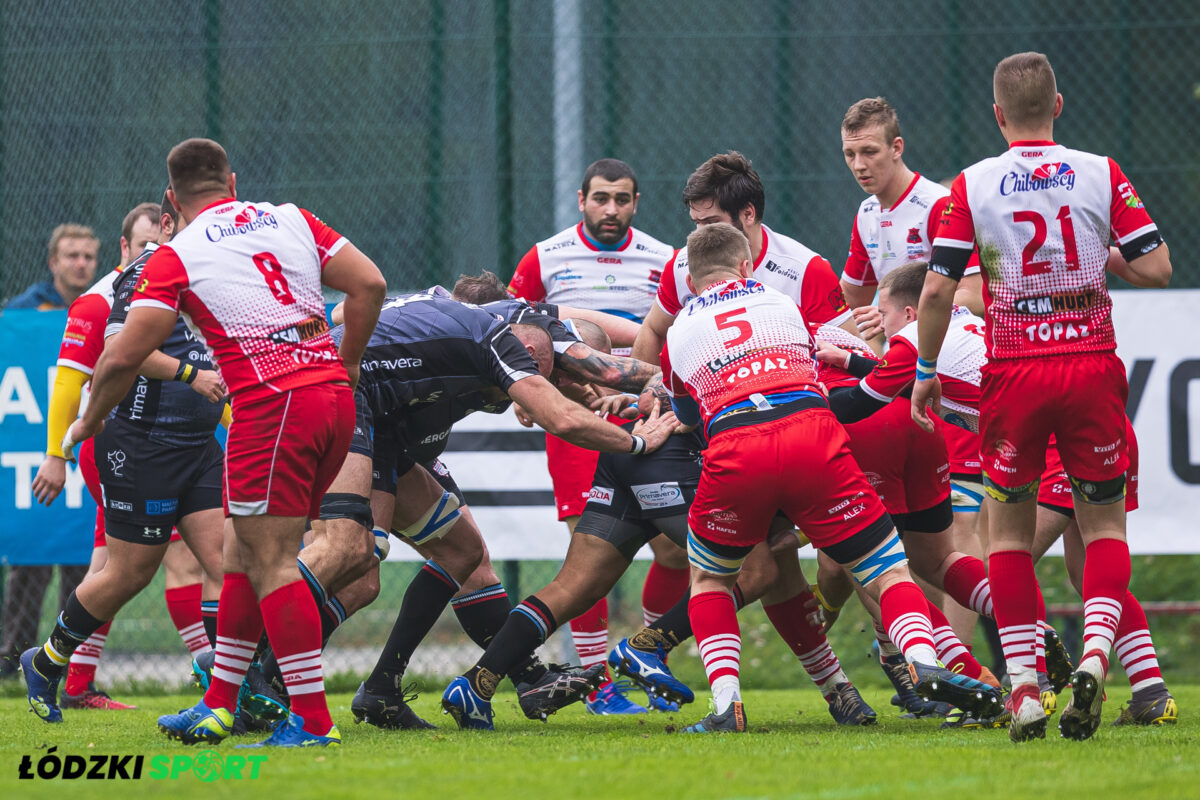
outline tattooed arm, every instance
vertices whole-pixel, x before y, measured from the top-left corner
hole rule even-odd
[[[653,377],[661,375],[659,368],[633,358],[609,355],[598,351],[581,342],[572,345],[556,359],[555,366],[581,382],[597,384],[627,392],[640,392]]]

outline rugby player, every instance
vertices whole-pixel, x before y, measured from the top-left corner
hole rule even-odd
[[[994,71],[995,118],[1010,149],[967,168],[953,183],[950,204],[940,220],[919,309],[920,327],[916,384],[912,395],[912,416],[925,428],[933,427],[926,406],[938,407],[942,393],[936,363],[951,315],[954,290],[975,245],[990,260],[986,274],[988,360],[981,379],[980,449],[989,510],[988,571],[995,611],[1012,683],[1010,737],[1015,741],[1044,736],[1046,713],[1040,701],[1034,662],[1039,641],[1036,582],[1031,554],[1036,525],[1036,501],[1049,435],[1054,435],[1077,502],[1075,510],[1086,553],[1084,572],[1085,633],[1082,658],[1072,678],[1073,696],[1060,718],[1059,731],[1067,738],[1088,739],[1099,727],[1108,659],[1129,581],[1130,560],[1125,535],[1124,485],[1128,461],[1124,409],[1128,389],[1124,367],[1116,356],[1106,271],[1139,286],[1165,287],[1171,275],[1170,253],[1132,185],[1113,159],[1063,147],[1052,140],[1054,121],[1063,109],[1053,70],[1042,53],[1019,53],[1002,60]]]
[[[977,712],[999,707],[999,690],[938,666],[925,598],[909,577],[900,539],[872,487],[849,454],[845,432],[830,412],[817,383],[807,325],[792,299],[751,279],[751,252],[744,235],[730,224],[705,225],[690,235],[688,289],[695,295],[669,333],[662,357],[664,380],[684,425],[703,424],[709,442],[694,503],[689,512],[688,552],[692,575],[689,615],[713,693],[714,711],[685,731],[697,733],[747,730],[739,683],[740,639],[732,590],[747,553],[765,537],[772,518],[778,510],[803,529],[811,541],[848,568],[879,604],[889,635],[905,654],[917,693]]]
[[[602,311],[639,324],[651,309],[665,262],[672,256],[672,247],[631,226],[640,197],[635,173],[627,163],[607,157],[587,166],[577,195],[582,221],[533,246],[519,262],[507,291],[515,298]],[[559,518],[572,533],[586,502],[598,456],[597,452],[573,447],[547,434],[547,457]],[[643,615],[659,615],[687,591],[687,564],[678,550],[656,542],[651,546],[656,554],[643,586]],[[602,597],[570,621],[571,634],[582,665],[604,664],[607,652],[608,598]],[[606,678],[605,683],[586,705],[589,711],[599,714],[645,713],[647,708],[631,701]],[[618,349],[618,355],[629,355],[628,349]]]
[[[180,311],[199,329],[234,401],[226,454],[225,512],[233,521],[223,549],[224,578],[218,614],[218,638],[212,680],[203,700],[190,709],[158,719],[161,730],[186,742],[220,741],[230,734],[240,686],[264,627],[283,670],[293,712],[263,744],[274,746],[335,745],[341,738],[328,713],[320,661],[320,616],[295,564],[307,518],[319,515],[321,497],[342,463],[353,432],[353,395],[361,356],[387,287],[374,263],[313,214],[291,205],[237,201],[236,180],[222,146],[208,139],[189,139],[175,146],[168,155],[169,197],[188,227],[168,245],[160,247],[147,264],[123,329],[108,344],[97,366],[89,409],[67,434],[71,443],[93,435],[132,383],[137,364],[170,334]],[[345,334],[336,350],[325,323],[322,284],[347,293]]]
[[[165,555],[175,527],[204,569],[205,583],[213,597],[220,586],[223,517],[220,511],[223,452],[213,435],[224,409],[224,387],[202,345],[180,319],[168,340],[141,364],[137,381],[110,416],[94,443],[104,457],[93,461],[100,487],[103,524],[97,526],[97,550],[101,551],[100,566],[89,574],[68,600],[53,634],[43,647],[28,651],[27,681],[32,709],[47,722],[62,721],[55,690],[66,659],[110,624],[117,611],[149,583]],[[82,309],[113,306],[102,329],[105,338],[116,335],[124,324],[134,290],[159,243],[149,241],[140,255],[111,279],[111,296],[104,290],[83,295],[97,298]],[[162,213],[159,242],[166,243],[175,234],[173,214]],[[37,693],[39,678],[48,687]]]

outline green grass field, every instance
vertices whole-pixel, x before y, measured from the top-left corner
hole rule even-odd
[[[841,729],[833,724],[815,690],[759,690],[746,693],[749,735],[687,736],[673,732],[704,714],[702,700],[680,714],[616,718],[587,717],[580,705],[564,710],[544,724],[523,720],[509,694],[498,696],[495,734],[457,731],[389,732],[352,724],[349,693],[329,698],[345,744],[341,748],[317,751],[236,751],[228,741],[216,749],[225,761],[243,753],[267,755],[256,779],[201,781],[181,758],[176,780],[149,778],[151,756],[194,757],[209,747],[187,748],[166,742],[154,728],[155,716],[195,702],[195,694],[121,698],[142,706],[131,712],[69,712],[64,725],[48,726],[31,715],[23,698],[0,698],[0,784],[5,798],[80,796],[263,797],[269,789],[272,799],[369,797],[472,798],[740,798],[1031,798],[1184,798],[1200,796],[1200,724],[1190,712],[1200,706],[1200,685],[1173,685],[1182,713],[1179,725],[1161,729],[1109,727],[1129,689],[1118,682],[1105,709],[1106,724],[1090,742],[1060,741],[1053,726],[1044,742],[1011,745],[1005,731],[940,731],[936,722],[899,720],[882,689],[863,692],[881,715],[880,725],[865,729]],[[21,756],[30,755],[34,766],[51,746],[58,756],[107,754],[146,755],[143,779],[102,781],[18,780]],[[442,726],[453,722],[441,715],[436,692],[430,691],[414,704],[419,713]]]

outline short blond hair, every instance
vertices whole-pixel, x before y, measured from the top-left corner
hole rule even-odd
[[[69,238],[78,238],[91,239],[99,244],[99,240],[91,227],[75,223],[63,223],[54,228],[48,243],[48,257],[52,262],[57,256],[58,246],[61,240]]]
[[[840,129],[845,133],[857,133],[869,127],[878,126],[883,129],[886,142],[890,145],[895,139],[901,137],[898,115],[894,108],[883,96],[865,98],[855,103],[846,111]]]
[[[1053,121],[1057,95],[1055,74],[1046,56],[1036,52],[1024,52],[1009,56],[998,63],[994,72],[994,97],[1009,123],[1020,128],[1027,128]]]
[[[722,222],[701,226],[689,235],[687,241],[687,255],[689,272],[694,282],[698,283],[713,273],[725,269],[736,269],[743,260],[749,260],[751,255],[748,240],[743,233],[729,224]]]

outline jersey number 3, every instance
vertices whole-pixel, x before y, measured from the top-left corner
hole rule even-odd
[[[269,251],[252,255],[253,262],[264,278],[268,287],[277,301],[284,305],[292,305],[297,301],[292,294],[281,266],[276,257]]]
[[[1034,227],[1033,236],[1022,251],[1022,275],[1027,276],[1043,274],[1051,271],[1051,260],[1035,260],[1038,251],[1046,241],[1048,228],[1045,218],[1037,211],[1013,211],[1013,221],[1017,223],[1031,223]],[[1067,270],[1079,270],[1078,255],[1069,205],[1065,205],[1059,209],[1056,218],[1059,223],[1063,245],[1063,253]]]
[[[744,307],[715,315],[714,320],[718,330],[734,330],[738,332],[734,338],[723,343],[727,350],[747,341],[752,335],[752,329],[750,321],[733,318],[747,313],[747,309]]]

